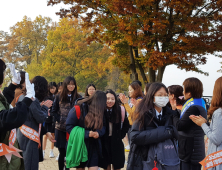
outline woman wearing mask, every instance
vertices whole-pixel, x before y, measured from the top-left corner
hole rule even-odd
[[[221,77],[216,80],[213,92],[213,96],[212,98],[211,105],[208,111],[209,118],[211,119],[210,126],[207,125],[207,121],[204,117],[191,115],[190,118],[195,124],[201,127],[208,138],[209,140],[208,152],[207,154],[209,155],[215,152],[220,151],[222,150],[222,137],[221,133],[222,115],[222,77]],[[222,168],[222,164],[221,164],[214,167],[207,170],[221,170]]]
[[[206,109],[204,100],[201,98],[203,93],[203,87],[202,83],[199,79],[195,78],[187,78],[183,83],[184,89],[183,93],[184,95],[184,99],[186,100],[185,104],[184,104],[180,114],[175,115],[174,120],[176,126],[178,131],[179,135],[178,145],[179,155],[181,162],[180,166],[181,170],[201,170],[201,165],[198,163],[203,160],[205,156],[205,152],[204,133],[201,127],[200,127],[193,122],[192,121],[189,117],[189,116],[193,115],[198,116],[200,115],[206,119],[207,117]],[[176,108],[176,104],[175,104],[171,106],[174,111]]]
[[[48,112],[48,116],[45,121],[44,126],[46,130],[46,132],[50,132],[54,138],[55,128],[54,119],[51,113],[52,108],[51,106]],[[55,98],[55,96],[57,93],[57,86],[55,82],[50,82],[48,86],[48,95],[46,99],[47,100],[51,100],[53,102]],[[45,155],[46,143],[47,145],[47,137],[45,134],[43,137],[43,159]],[[54,145],[53,141],[51,144],[51,149],[49,155],[50,158],[53,158],[54,156],[53,150],[54,146]]]
[[[34,90],[34,86],[30,83],[28,77],[28,73],[26,76],[26,81],[27,92],[26,96],[22,101],[17,103],[15,108],[9,109],[9,103],[11,103],[14,98],[14,92],[21,80],[21,78],[19,74],[15,72],[15,67],[13,64],[9,64],[9,66],[12,76],[12,83],[7,87],[3,90],[4,97],[0,92],[0,139],[1,147],[8,146],[10,142],[10,144],[19,149],[18,141],[16,139],[15,141],[11,143],[9,140],[10,134],[12,133],[13,129],[20,127],[26,120],[28,115],[29,107],[34,99],[35,94]],[[13,169],[23,170],[24,168],[24,163],[22,159],[14,156],[13,155],[10,162],[8,162],[8,161],[4,155],[3,154],[0,158],[0,166],[2,170],[15,170]],[[6,68],[4,61],[0,59],[0,87],[2,87],[2,85],[4,78],[4,72]],[[15,135],[14,137],[16,138],[16,132]]]
[[[144,170],[144,161],[148,161],[153,164],[151,170],[154,166],[154,160],[156,160],[158,165],[159,158],[153,154],[149,157],[147,156],[149,152],[152,152],[151,148],[162,142],[169,139],[173,141],[177,134],[176,130],[173,126],[173,116],[176,112],[171,110],[170,108],[165,105],[169,102],[168,95],[168,91],[165,85],[161,83],[152,83],[146,95],[140,102],[137,107],[135,111],[135,121],[133,125],[130,133],[131,143],[131,149],[129,155],[128,161],[127,170]],[[164,150],[158,150],[158,152],[162,152]],[[159,170],[163,168],[159,165]],[[178,163],[179,165],[179,159],[177,155]],[[174,167],[174,169],[177,170],[177,166]]]
[[[75,80],[74,77],[68,76],[63,82],[63,88],[62,92],[58,95],[56,97],[54,101],[51,113],[55,118],[56,122],[55,131],[55,139],[56,141],[55,146],[58,148],[59,152],[59,161],[58,159],[59,170],[63,170],[63,169],[65,166],[64,161],[66,154],[66,120],[69,112],[73,107],[75,103],[76,100],[81,97],[77,92],[77,85]]]
[[[79,166],[75,167],[78,170],[84,170],[86,166],[87,167],[91,170],[98,170],[99,158],[102,154],[101,143],[101,138],[105,133],[106,129],[105,126],[104,112],[106,108],[106,96],[104,92],[100,91],[96,91],[95,93],[88,98],[78,101],[77,105],[79,105],[81,114],[80,113],[80,118],[77,118],[77,114],[75,108],[74,108],[69,112],[68,117],[66,121],[66,129],[69,134],[70,134],[74,127],[78,126],[83,128],[85,129],[84,142],[86,146],[88,155],[88,161],[86,162],[80,162]],[[77,160],[73,160],[74,162]]]
[[[172,85],[168,87],[169,95],[169,100],[172,105],[172,102],[176,102],[176,108],[181,111],[182,109],[182,107],[185,101],[184,102],[183,91],[183,87],[179,85]]]
[[[85,97],[88,97],[92,95],[92,93],[93,95],[96,90],[96,88],[94,84],[88,84],[86,88],[85,95]]]
[[[52,105],[52,101],[47,101],[41,104],[40,104],[44,99],[47,95],[47,88],[48,84],[46,79],[45,78],[40,76],[37,76],[33,78],[32,83],[34,84],[35,88],[35,101],[30,105],[29,110],[29,115],[27,119],[23,125],[17,130],[18,140],[20,146],[23,151],[23,155],[25,167],[26,170],[36,170],[38,169],[39,157],[39,149],[41,145],[40,135],[42,126],[42,123],[44,123],[48,113],[48,107],[49,109]],[[27,135],[29,132],[33,132],[34,136],[36,135],[36,137],[34,140],[31,136]],[[24,96],[22,95],[21,95],[18,100],[19,101],[23,100]]]
[[[107,102],[107,108],[104,115],[106,120],[106,132],[104,136],[102,138],[102,144],[103,158],[100,159],[100,166],[104,169],[111,170],[111,164],[115,170],[120,169],[124,167],[125,159],[124,146],[122,140],[125,136],[128,131],[129,127],[129,122],[126,116],[127,115],[123,116],[121,113],[121,108],[117,100],[116,94],[111,90],[107,90],[106,92]],[[124,120],[121,128],[121,125],[122,115],[124,118]]]

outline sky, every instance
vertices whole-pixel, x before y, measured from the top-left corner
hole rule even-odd
[[[18,22],[22,20],[25,15],[29,17],[34,20],[36,16],[41,15],[44,17],[50,17],[54,21],[59,21],[59,17],[55,13],[59,11],[63,7],[66,5],[62,4],[51,6],[47,6],[47,0],[12,0],[8,1],[4,0],[0,0],[0,30],[7,32],[9,32],[10,27],[14,25]],[[214,84],[217,78],[219,78],[222,74],[216,71],[221,68],[222,64],[219,63],[222,62],[222,58],[219,58],[209,54],[207,64],[198,67],[209,73],[209,76],[205,76],[201,74],[193,72],[188,72],[178,69],[173,65],[167,66],[163,77],[163,82],[166,86],[178,84],[176,85],[182,85],[185,79],[191,77],[195,77],[199,78],[202,82],[204,87],[204,96],[212,96]]]

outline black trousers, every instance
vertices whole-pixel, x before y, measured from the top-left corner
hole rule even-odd
[[[65,156],[66,158],[66,149],[64,148],[58,148],[59,152],[59,159],[58,160],[59,170],[64,170],[65,164],[64,161]],[[69,170],[69,168],[65,168],[67,170]]]
[[[181,161],[180,166],[180,170],[201,170],[201,166],[202,167],[199,163],[199,165],[197,164],[192,164],[188,162],[185,162]]]

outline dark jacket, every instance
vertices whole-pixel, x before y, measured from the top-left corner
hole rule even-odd
[[[49,113],[50,111],[50,116],[47,116],[45,123],[49,123],[50,124],[54,122],[54,119],[52,115],[52,107],[48,108],[50,109]],[[51,95],[52,96],[46,96],[48,97],[44,100],[47,101],[45,100],[50,100],[54,102],[55,96]]]
[[[191,115],[201,116],[207,119],[207,115],[206,111],[203,107],[196,105],[189,108],[187,110],[184,114],[180,120],[179,116],[180,118],[179,112],[178,114],[174,116],[174,120],[179,136],[178,142],[179,146],[179,156],[181,160],[186,162],[190,162],[193,164],[197,164],[205,158],[205,152],[204,135],[205,135],[201,127],[200,127],[194,123],[192,121],[189,117]]]
[[[149,111],[144,113],[145,115],[144,121],[144,125],[140,130],[140,123],[136,122],[135,121],[133,125],[130,134],[131,142],[131,146],[129,155],[128,160],[127,170],[143,170],[143,166],[142,162],[147,160],[147,157],[149,146],[161,142],[165,141],[167,139],[173,139],[177,137],[177,132],[175,128],[173,128],[173,115],[177,112],[170,110],[170,108],[166,106],[163,109],[161,121],[157,120],[155,108]],[[169,121],[169,126],[165,126],[166,121]],[[154,120],[158,124],[158,128],[154,122]]]
[[[118,118],[118,122],[116,122],[112,123],[112,135],[113,136],[109,137],[109,122],[112,122],[109,114],[106,110],[104,114],[106,121],[106,132],[104,136],[103,136],[101,140],[102,142],[102,150],[103,156],[99,161],[99,167],[101,167],[105,169],[107,169],[107,167],[110,163],[111,162],[115,168],[116,169],[120,169],[124,167],[125,160],[125,156],[124,147],[122,140],[126,135],[127,131],[128,133],[129,126],[129,122],[125,112],[125,117],[122,128],[121,130],[121,109],[119,109]],[[113,109],[112,112],[111,114],[113,114]]]
[[[25,99],[21,102],[17,103],[15,108],[11,109],[9,109],[9,103],[11,103],[14,98],[14,90],[15,90],[17,86],[10,84],[10,86],[5,88],[3,92],[4,96],[0,93],[0,102],[1,106],[0,111],[0,143],[3,143],[7,145],[9,144],[9,140],[10,130],[20,127],[25,121],[27,117],[28,112],[28,108],[32,102],[32,100],[28,98],[23,98]],[[7,158],[6,160],[5,156],[1,156],[0,159],[0,169],[5,170],[12,170],[16,169],[19,170],[23,170],[24,168],[24,163],[23,159],[13,156],[12,157],[10,163],[8,163]],[[19,148],[20,148],[17,139],[14,144],[14,147]]]
[[[20,147],[23,151],[23,156],[25,164],[25,169],[28,170],[38,170],[39,156],[39,154],[38,143],[28,138],[21,133],[20,129],[17,129],[17,137]],[[39,130],[39,124],[41,124],[45,122],[47,115],[48,111],[48,107],[43,105],[44,106],[40,106],[40,103],[38,99],[36,98],[32,103],[30,106],[29,110],[29,114],[27,119],[24,124],[25,125],[33,129],[38,132]],[[22,100],[22,97],[24,96],[20,96],[18,101]]]
[[[5,132],[19,127],[26,121],[29,109],[30,104],[31,106],[32,100],[26,97],[25,97],[22,102],[18,102],[15,107],[11,109],[5,110],[0,111],[0,135],[4,133],[7,133]],[[11,103],[14,98],[14,92],[17,86],[12,84],[8,85],[10,86],[4,88],[3,92],[5,99],[6,97],[7,104]],[[4,102],[6,101],[2,101],[0,102]]]
[[[57,95],[55,98],[54,102],[53,103],[52,109],[51,113],[53,117],[54,116],[56,123],[56,124],[55,128],[61,131],[66,132],[66,120],[69,112],[73,107],[78,97],[82,97],[81,96],[77,96],[77,98],[73,101],[71,101],[71,98],[72,97],[67,96],[67,101],[69,101],[71,102],[64,103],[60,102],[60,95]]]
[[[84,139],[87,148],[88,154],[88,160],[92,159],[92,155],[96,152],[98,153],[98,156],[102,156],[102,152],[101,137],[105,134],[106,130],[106,125],[105,116],[103,119],[103,128],[100,130],[96,130],[99,134],[99,138],[97,139],[95,139],[91,137],[89,137],[89,133],[90,131],[94,131],[92,127],[91,129],[85,127],[85,116],[87,115],[88,111],[88,106],[86,103],[82,103],[80,107],[81,113],[80,119],[77,118],[76,113],[75,107],[72,108],[69,113],[66,122],[66,131],[70,134],[72,130],[75,126],[79,126],[80,127],[85,128],[85,139],[85,141]],[[88,166],[88,164],[85,165]]]

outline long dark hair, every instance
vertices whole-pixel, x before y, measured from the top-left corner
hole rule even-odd
[[[85,126],[88,128],[92,128],[95,130],[99,129],[101,130],[103,126],[103,118],[104,112],[106,108],[106,104],[107,98],[105,93],[101,91],[96,91],[95,93],[88,98],[86,98],[82,100],[78,101],[78,103],[76,104],[80,105],[83,103],[85,103],[89,105],[88,112],[86,116],[85,117]]]
[[[85,91],[85,97],[90,95],[88,93],[88,88],[92,86],[93,87],[94,87],[96,91],[96,86],[93,84],[88,84]]]
[[[46,79],[44,77],[40,76],[38,76],[34,77],[31,81],[33,83],[34,83],[35,96],[41,103],[44,100],[48,93],[48,83]]]
[[[74,102],[78,97],[79,99],[79,94],[77,92],[77,88],[76,79],[75,81],[74,77],[68,76],[68,78],[67,76],[63,82],[62,87],[63,85],[63,89],[60,95],[60,101],[61,103],[65,103],[69,102],[68,99],[68,91],[67,84],[68,86],[71,81],[74,83],[75,87],[75,88],[71,93],[72,97],[71,95],[71,101]]]
[[[140,123],[140,127],[141,129],[144,125],[144,122],[145,114],[151,114],[148,112],[152,109],[154,109],[154,97],[155,93],[161,89],[162,88],[164,88],[168,94],[168,90],[166,86],[162,83],[161,83],[156,82],[151,84],[145,97],[141,100],[137,106],[135,111],[134,114],[135,121],[136,121]],[[155,115],[150,115],[150,122],[151,122]]]
[[[181,99],[178,97],[183,96],[183,87],[179,85],[172,85],[168,87],[169,93],[174,95],[174,99],[176,100],[176,104],[179,105],[183,105],[185,101],[184,98]]]
[[[109,89],[104,93],[108,94],[109,93],[113,95],[114,95],[115,99],[115,103],[113,107],[112,106],[112,111],[111,120],[109,120],[113,123],[119,123],[121,119],[120,116],[121,118],[121,109],[116,95],[114,91],[110,89]]]
[[[5,62],[4,61],[0,59],[0,85],[3,83],[4,79],[4,72],[6,68]]]
[[[56,94],[58,90],[57,86],[55,82],[50,82],[48,85],[48,95],[51,96],[55,95]],[[56,87],[56,90],[54,94],[53,95],[50,91],[51,88],[55,87]]]

